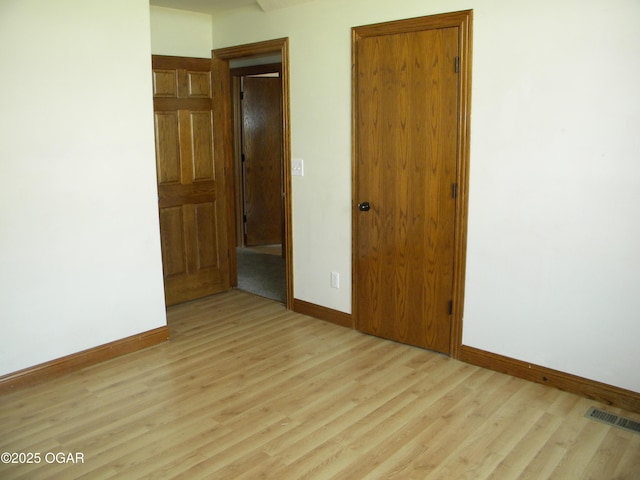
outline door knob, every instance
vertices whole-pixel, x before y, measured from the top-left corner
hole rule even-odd
[[[371,207],[370,206],[369,202],[366,201],[358,204],[358,209],[363,212],[369,211]]]

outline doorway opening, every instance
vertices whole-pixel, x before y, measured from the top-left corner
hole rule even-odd
[[[214,77],[219,80],[214,87],[213,98],[215,112],[214,131],[214,142],[219,150],[218,154],[226,159],[227,172],[231,172],[227,200],[229,243],[237,248],[230,248],[230,283],[237,288],[281,302],[291,309],[293,302],[292,250],[291,235],[291,182],[289,168],[290,158],[288,53],[288,38],[212,50],[212,70]]]
[[[282,139],[282,95],[281,58],[270,55],[266,57],[230,61],[234,115],[236,242],[238,281],[237,287],[242,290],[286,304],[286,264],[283,247],[284,241],[284,207]],[[273,59],[278,63],[264,63]]]

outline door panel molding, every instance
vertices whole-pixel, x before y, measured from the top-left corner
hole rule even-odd
[[[166,305],[172,305],[229,289],[226,221],[224,217],[226,207],[224,194],[225,190],[222,157],[214,156],[212,125],[213,116],[210,89],[210,61],[206,59],[152,55],[152,59],[159,218]]]
[[[358,53],[360,41],[365,38],[455,27],[458,33],[458,88],[456,172],[455,177],[456,200],[455,205],[453,259],[453,296],[451,308],[450,340],[449,355],[455,358],[459,358],[462,341],[462,326],[464,299],[468,205],[468,186],[471,96],[472,10],[462,11],[356,27],[352,28],[352,190],[353,194],[352,223],[352,263],[353,276],[352,293],[354,322],[358,323],[358,284],[362,279],[358,271],[358,249],[360,245],[358,235],[358,220],[361,213],[356,206],[360,200],[358,189],[358,125],[357,121],[358,109]]]

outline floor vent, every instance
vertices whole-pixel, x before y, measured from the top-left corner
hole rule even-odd
[[[640,422],[623,417],[592,407],[585,413],[585,417],[630,431],[636,433],[640,433]]]

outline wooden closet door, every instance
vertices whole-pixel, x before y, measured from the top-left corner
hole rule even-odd
[[[153,83],[157,174],[161,241],[166,303],[170,305],[198,298],[228,289],[229,283],[223,165],[213,156],[213,144],[210,60],[192,58],[153,56]]]
[[[357,328],[364,332],[449,354],[451,334],[450,319],[453,291],[455,220],[455,191],[457,154],[458,76],[456,70],[458,50],[458,29],[454,27],[403,32],[399,26],[396,33],[372,34],[358,39],[355,48],[355,143],[356,199],[354,256],[357,280],[355,294]]]

